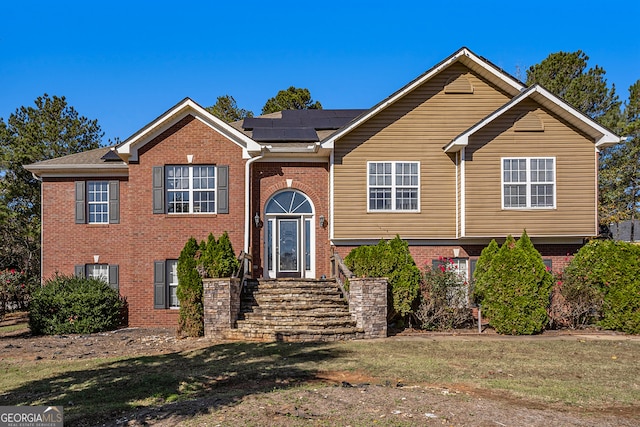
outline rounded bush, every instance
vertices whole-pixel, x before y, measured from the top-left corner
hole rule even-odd
[[[547,270],[540,255],[533,247],[527,235],[523,233],[517,244],[513,236],[509,236],[497,253],[492,254],[488,269],[480,277],[482,285],[482,298],[481,302],[483,311],[490,320],[490,324],[498,333],[517,335],[541,333],[547,325],[549,320],[547,309],[549,305],[553,277]]]
[[[387,277],[389,285],[388,293],[389,301],[388,320],[401,319],[413,312],[413,308],[418,297],[420,289],[421,274],[410,253],[407,242],[397,236],[389,241],[381,240],[376,246],[361,246],[352,250],[345,258],[345,264],[357,277]]]
[[[571,301],[583,299],[594,294],[601,303],[597,311],[590,311],[588,315],[599,320],[598,324],[603,328],[636,334],[640,333],[640,246],[624,242],[618,242],[610,240],[599,241],[595,240],[582,247],[564,272],[563,277],[568,289],[580,291],[576,295],[568,294],[564,296]]]
[[[116,290],[110,288],[108,284],[98,279],[89,279],[72,276],[56,276],[34,292],[31,299],[29,315],[29,325],[32,333],[36,335],[48,334],[91,333],[106,331],[115,329],[123,324],[125,303]]]

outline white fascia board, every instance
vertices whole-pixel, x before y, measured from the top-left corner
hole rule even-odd
[[[462,54],[474,62],[479,65],[489,73],[493,75],[498,79],[504,81],[509,86],[518,91],[521,91],[527,87],[504,71],[500,69],[495,66],[490,65],[487,61],[479,57],[469,50],[465,48],[460,51],[464,53]]]
[[[446,153],[453,153],[457,152],[461,150],[468,145],[468,135],[463,135],[456,138],[443,148]]]
[[[522,101],[528,97],[533,90],[535,90],[535,85],[520,94],[489,115],[455,138],[442,149],[446,152],[455,152],[467,146],[468,144],[469,137],[482,128]]]
[[[93,164],[85,165],[80,164],[76,165],[45,165],[33,167],[25,165],[25,169],[39,177],[43,178],[58,177],[77,177],[81,176],[86,177],[113,177],[128,176],[128,165],[124,164],[120,165],[99,165]]]
[[[576,109],[550,92],[542,86],[537,85],[535,86],[536,92],[545,98],[553,102],[566,113],[580,121],[585,126],[594,130],[602,136],[594,137],[596,147],[606,147],[621,142],[622,139],[592,119]]]
[[[355,121],[346,127],[331,135],[321,143],[323,147],[332,148],[335,141],[339,139],[397,101],[417,88],[448,67],[462,58],[467,58],[507,84],[515,90],[520,91],[525,87],[516,80],[512,78],[506,73],[501,71],[482,59],[466,48],[462,48],[439,64],[411,82],[389,97],[362,115]]]
[[[192,115],[197,119],[219,133],[249,152],[260,152],[261,148],[260,145],[244,134],[216,117],[189,98],[182,101],[128,139],[116,149],[117,154],[127,161],[138,161],[138,149],[188,115]]]
[[[601,136],[594,136],[595,143],[597,148],[615,144],[621,141],[621,138],[617,136],[596,122],[574,108],[544,88],[538,85],[534,85],[524,91],[490,115],[485,118],[457,137],[444,147],[444,152],[455,152],[468,145],[468,138],[475,133],[527,98],[541,97],[545,100],[549,101],[555,106],[560,109],[560,112],[574,119],[578,120],[577,125],[593,136],[594,132]]]

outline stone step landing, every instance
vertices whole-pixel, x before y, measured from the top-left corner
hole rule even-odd
[[[260,279],[247,281],[241,296],[240,315],[236,329],[232,329],[228,334],[230,339],[266,341],[332,341],[364,338],[364,332],[356,327],[356,323],[349,311],[348,303],[343,297],[335,280],[299,279]]]

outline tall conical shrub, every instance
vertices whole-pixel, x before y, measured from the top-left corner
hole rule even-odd
[[[483,290],[483,308],[493,327],[500,333],[517,335],[538,333],[545,329],[549,319],[547,311],[552,284],[552,275],[547,271],[540,255],[533,247],[527,235],[523,233],[522,237],[524,241],[518,245],[513,237],[509,235],[498,252],[492,257],[488,271],[483,275],[486,280]]]
[[[211,277],[230,277],[239,269],[239,262],[235,254],[227,232],[225,231],[221,237],[218,240],[213,251],[213,262],[210,271]]]
[[[193,337],[203,336],[204,332],[203,284],[201,276],[197,269],[198,262],[195,257],[200,251],[200,247],[195,238],[191,237],[187,242],[181,252],[178,260],[177,269],[178,280],[177,295],[180,303],[178,333],[182,335]]]
[[[496,253],[499,251],[500,247],[494,238],[488,246],[483,249],[477,262],[473,276],[473,300],[481,304],[484,297],[484,289],[486,289],[487,283],[487,279],[486,274],[491,266],[491,262]]]

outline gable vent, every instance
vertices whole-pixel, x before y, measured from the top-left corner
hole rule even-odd
[[[542,120],[537,113],[533,112],[529,112],[520,116],[515,122],[514,131],[519,132],[544,132],[544,125]]]
[[[452,76],[447,82],[445,86],[445,93],[450,94],[471,94],[475,91],[471,83],[467,77],[463,75],[457,76]]]

